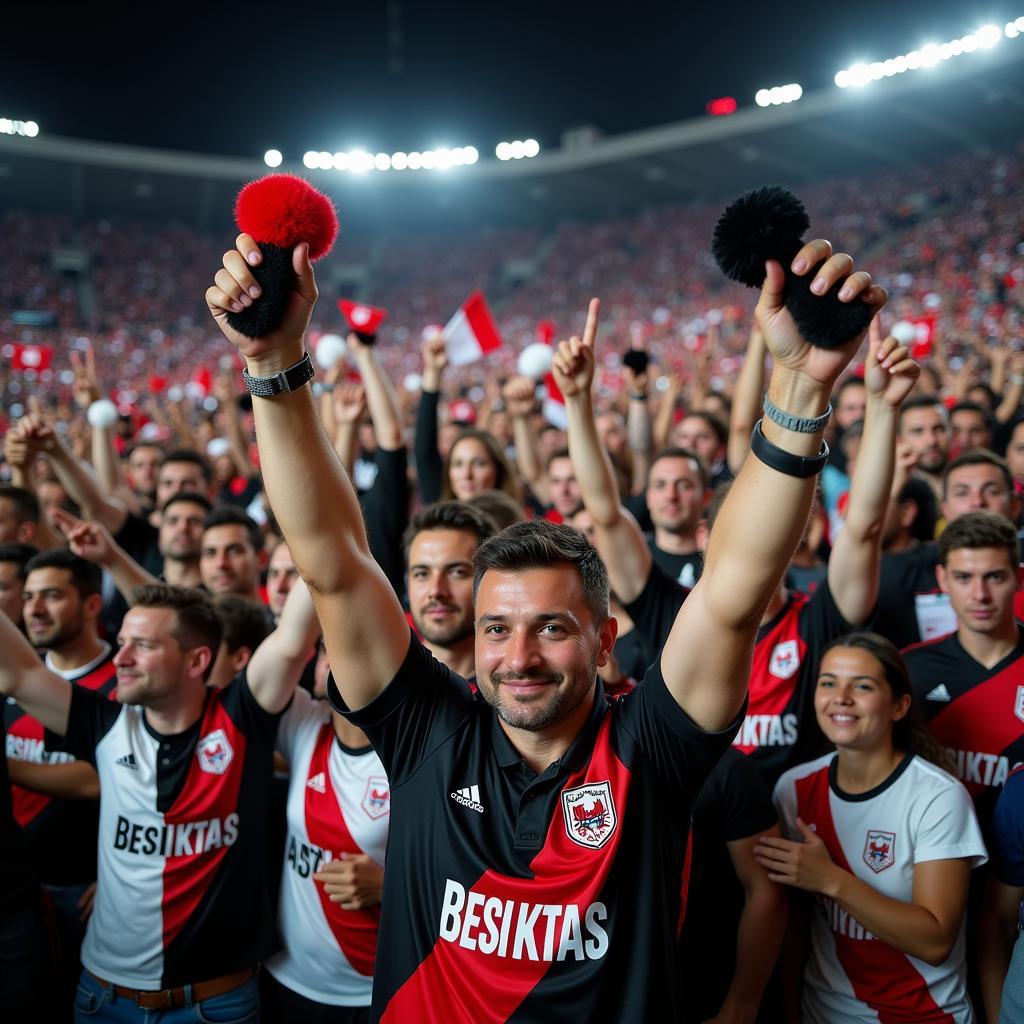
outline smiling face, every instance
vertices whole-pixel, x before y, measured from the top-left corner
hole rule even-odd
[[[835,647],[828,651],[822,660],[814,699],[817,721],[826,738],[838,748],[869,750],[891,744],[892,725],[908,713],[911,702],[909,694],[895,699],[881,663],[868,651],[854,647]]]
[[[409,547],[407,585],[409,604],[415,627],[427,643],[450,648],[473,635],[473,603],[472,598],[473,568],[472,559],[478,543],[476,535],[467,530],[453,529],[429,529],[417,533]]]
[[[472,437],[460,439],[451,450],[449,469],[449,478],[452,492],[457,500],[465,501],[479,493],[495,488],[498,474],[497,467],[484,443],[478,439]]]
[[[479,691],[507,726],[532,732],[556,731],[559,727],[593,697],[597,667],[606,663],[617,632],[614,617],[596,623],[585,598],[580,574],[568,563],[521,571],[487,570],[480,583],[476,605],[476,666]]]

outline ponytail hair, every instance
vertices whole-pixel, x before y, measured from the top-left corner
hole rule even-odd
[[[948,752],[926,726],[913,699],[913,691],[908,670],[899,651],[891,641],[873,632],[862,631],[848,634],[833,641],[823,650],[823,656],[835,648],[851,648],[865,651],[879,663],[895,701],[907,695],[911,697],[911,704],[907,714],[893,724],[893,745],[898,750],[916,755],[950,773],[954,774],[954,766]]]

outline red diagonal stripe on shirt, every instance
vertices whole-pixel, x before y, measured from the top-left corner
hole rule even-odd
[[[857,939],[832,931],[837,956],[856,997],[875,1011],[881,1024],[956,1024],[954,1017],[944,1012],[935,1002],[924,979],[904,954],[878,938]],[[824,843],[834,862],[844,870],[852,874],[849,862],[839,841],[831,811],[828,766],[796,782],[798,815],[809,825],[813,824],[816,834]]]
[[[305,821],[307,834],[311,842],[336,858],[342,853],[360,854],[364,852],[351,835],[331,780],[329,762],[334,740],[333,725],[329,722],[322,726],[312,753],[307,782],[322,772],[325,792],[321,793],[307,785],[305,789]],[[310,878],[308,883],[314,885],[328,925],[343,955],[357,972],[371,978],[373,974],[379,923],[379,907],[363,910],[346,910],[330,900],[322,885]]]
[[[381,1024],[450,1024],[454,1021],[472,1021],[476,1024],[500,1024],[508,1019],[555,962],[490,955],[439,939],[431,952],[392,998],[381,1018]],[[590,762],[567,779],[562,791],[588,783],[610,782],[618,818],[614,833],[599,850],[584,850],[568,837],[559,798],[543,848],[530,864],[533,877],[520,878],[489,871],[466,888],[487,898],[496,897],[507,908],[507,900],[513,903],[577,905],[582,922],[589,906],[601,892],[614,861],[622,832],[631,773],[612,751],[609,743],[611,716],[604,717]],[[541,914],[533,934],[539,952],[545,941],[545,920]]]
[[[959,751],[1000,755],[1024,734],[1024,722],[1015,714],[1018,687],[1024,686],[1024,661],[1017,659],[1000,672],[972,688],[945,707],[928,722],[929,728],[944,746]],[[966,774],[962,781],[973,797],[986,790],[986,785]]]
[[[201,724],[199,740],[218,729],[223,730],[232,748],[232,760],[223,775],[216,775],[201,770],[197,749],[193,753],[186,781],[177,799],[164,815],[166,825],[219,819],[222,823],[229,814],[238,811],[238,801],[246,753],[246,740],[223,707],[218,690],[213,694]],[[198,852],[193,844],[191,853],[172,854],[166,857],[163,874],[163,939],[166,950],[199,905],[215,879],[228,850],[223,831],[220,844],[206,851],[206,835],[201,841],[204,849]],[[239,828],[252,827],[246,822],[239,822]]]

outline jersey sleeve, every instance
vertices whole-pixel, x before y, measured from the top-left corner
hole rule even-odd
[[[766,783],[751,759],[736,751],[730,750],[725,753],[712,772],[701,794],[701,800],[709,796],[714,804],[713,812],[719,824],[719,831],[727,842],[742,840],[760,834],[778,823],[778,816]]]
[[[246,674],[244,670],[222,692],[223,706],[231,718],[250,741],[254,740],[267,745],[274,744],[280,720],[284,711],[273,713],[267,711],[258,703],[249,687]]]
[[[991,822],[992,856],[994,874],[999,881],[1008,886],[1024,886],[1024,771],[1019,771],[1010,775],[996,804]]]
[[[377,697],[364,707],[352,712],[344,702],[332,675],[328,679],[328,696],[332,707],[368,735],[394,789],[408,779],[424,761],[474,713],[475,700],[467,682],[435,659],[410,630],[410,645],[405,658],[393,679]]]
[[[660,659],[656,658],[645,674],[644,681],[618,702],[618,724],[631,738],[663,784],[683,794],[688,804],[692,804],[717,762],[729,747],[745,716],[746,702],[734,721],[722,731],[708,732],[702,729],[685,713],[669,690],[661,672]]]
[[[914,845],[914,864],[937,860],[970,858],[972,868],[980,866],[988,860],[986,849],[972,801],[964,786],[950,777],[947,785],[943,786],[925,806],[916,830]]]
[[[665,573],[657,564],[652,562],[651,570],[644,588],[634,601],[625,606],[645,649],[657,660],[671,630],[678,612],[689,591]]]
[[[90,690],[84,687],[72,685],[67,734],[61,736],[46,730],[44,743],[48,749],[64,751],[78,759],[87,761],[95,765],[95,747],[112,727],[125,707],[98,691]]]
[[[297,739],[310,729],[318,730],[328,717],[329,711],[326,702],[314,700],[306,691],[299,689],[295,694],[288,708],[279,721],[275,747],[287,761],[291,762]]]
[[[834,640],[857,629],[866,627],[856,627],[847,622],[838,607],[826,578],[809,599],[801,613],[801,630],[809,644],[813,641],[820,656],[820,649]]]

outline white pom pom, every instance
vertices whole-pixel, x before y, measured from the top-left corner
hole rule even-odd
[[[721,324],[723,317],[722,310],[714,308],[707,311],[704,318],[707,324],[712,326]]]
[[[167,389],[167,396],[169,401],[177,403],[182,401],[184,394],[182,388],[175,386],[173,386]]]
[[[190,380],[185,386],[185,393],[193,402],[197,402],[201,399],[206,397],[206,388],[196,380]]]
[[[90,405],[87,412],[88,423],[96,428],[110,428],[118,421],[118,409],[113,402],[108,399],[99,399]]]
[[[917,333],[916,327],[912,324],[906,321],[899,321],[891,328],[890,335],[903,345],[907,345],[911,343],[916,339]]]
[[[539,342],[534,342],[524,348],[518,358],[518,371],[520,375],[534,379],[542,377],[551,370],[554,353],[553,347]]]
[[[230,453],[230,444],[226,438],[218,437],[210,440],[207,445],[207,454],[212,458],[216,458]]]
[[[923,300],[924,306],[929,309],[935,309],[940,307],[942,303],[942,297],[936,293],[927,293]]]
[[[421,334],[422,341],[429,341],[443,333],[443,327],[439,324],[430,324],[423,328]]]
[[[229,354],[223,354],[219,360],[219,365],[222,371],[231,371],[236,365],[234,357]]]
[[[406,391],[411,392],[419,391],[422,386],[422,378],[421,374],[414,372],[407,373],[403,380],[403,386]]]
[[[315,355],[318,366],[324,370],[330,370],[347,350],[346,343],[340,336],[332,334],[325,334],[320,337],[316,349]]]

